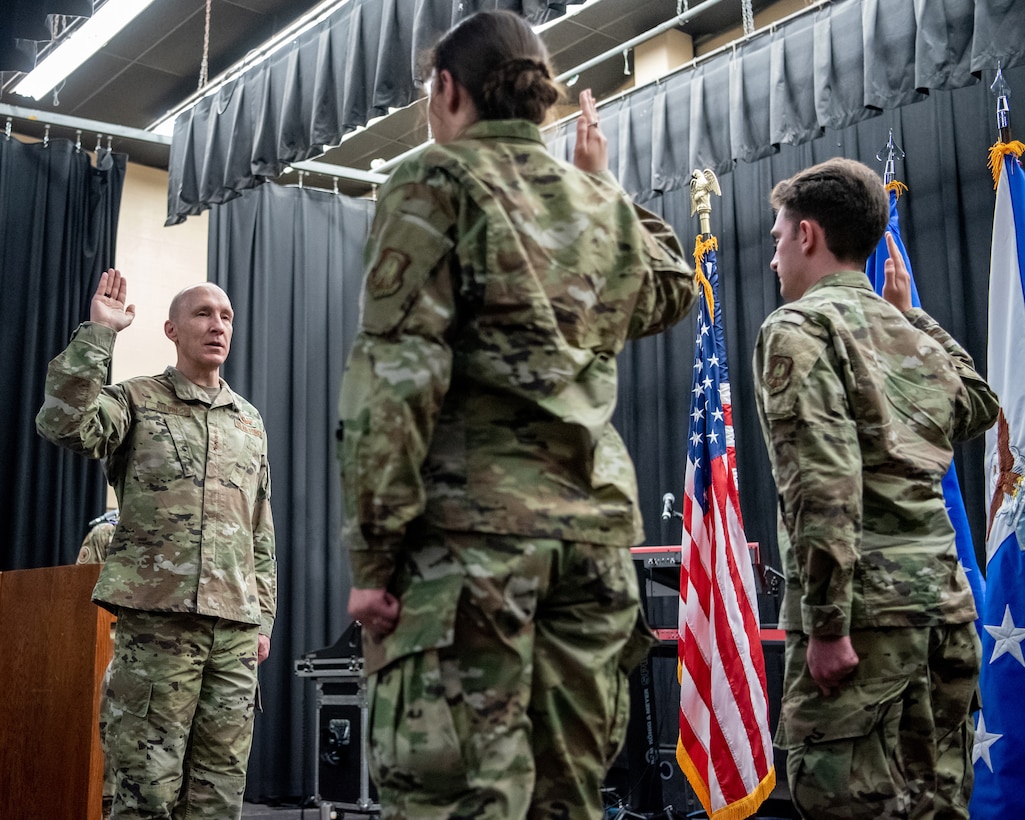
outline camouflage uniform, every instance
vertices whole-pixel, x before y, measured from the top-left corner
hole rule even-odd
[[[643,539],[634,467],[610,421],[616,398],[616,356],[628,338],[659,332],[683,317],[696,298],[696,285],[672,230],[658,218],[634,207],[609,174],[589,175],[548,155],[537,127],[519,120],[473,124],[457,142],[432,146],[398,168],[381,192],[367,252],[362,325],[349,359],[339,402],[344,434],[340,450],[345,506],[345,533],[356,588],[391,588],[403,601],[398,629],[380,643],[364,638],[372,701],[372,769],[387,816],[521,818],[529,813],[592,817],[601,812],[599,786],[621,738],[626,706],[624,671],[643,656],[651,636],[641,619],[628,546]]]
[[[115,530],[115,525],[109,521],[102,521],[91,528],[83,540],[75,564],[103,563],[106,557],[113,534]]]
[[[115,524],[108,520],[102,520],[91,528],[83,540],[77,559],[76,564],[104,563],[115,528]],[[109,707],[108,700],[105,694],[108,688],[110,676],[110,664],[108,664],[101,686],[99,732],[105,760],[103,793],[104,801],[104,818],[109,817],[110,805],[116,789],[114,776],[110,765],[110,756],[106,749],[106,734],[109,717],[108,713]]]
[[[214,397],[169,366],[161,376],[137,378],[104,388],[116,332],[88,321],[79,327],[68,347],[49,364],[45,400],[36,420],[38,431],[51,441],[88,457],[105,459],[108,477],[119,500],[120,519],[93,594],[93,600],[118,615],[108,697],[111,716],[106,739],[118,780],[113,817],[170,817],[193,816],[227,818],[240,816],[252,727],[258,633],[270,635],[276,609],[276,571],[266,438],[259,412],[222,382]]]
[[[778,491],[781,549],[787,584],[779,624],[788,631],[784,696],[777,741],[788,750],[788,774],[795,803],[807,818],[966,817],[972,778],[970,712],[978,673],[979,651],[972,594],[956,555],[954,532],[945,511],[941,481],[952,460],[952,442],[976,436],[994,422],[999,403],[964,350],[920,308],[901,313],[873,292],[864,272],[850,271],[827,275],[800,299],[775,311],[765,320],[755,349],[756,399]],[[850,636],[860,664],[838,696],[823,697],[808,673],[805,653],[809,636]]]

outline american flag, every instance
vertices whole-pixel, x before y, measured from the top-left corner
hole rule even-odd
[[[723,329],[717,295],[715,239],[700,241],[695,254],[699,279],[706,293],[700,301],[693,380],[683,514],[679,624],[680,732],[676,758],[710,818],[729,820],[751,816],[776,785],[764,662],[761,648],[755,582],[741,515],[737,485],[731,403]]]

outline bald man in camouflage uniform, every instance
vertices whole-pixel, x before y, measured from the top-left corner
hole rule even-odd
[[[756,400],[778,490],[780,522],[779,539],[787,583],[779,623],[787,631],[784,694],[776,742],[788,751],[788,777],[794,803],[805,819],[967,818],[972,780],[972,712],[980,660],[973,596],[956,553],[954,532],[947,515],[940,483],[952,460],[952,443],[980,434],[995,421],[999,402],[960,345],[921,309],[912,308],[908,273],[891,237],[883,299],[874,294],[863,267],[887,226],[888,202],[880,179],[863,164],[837,159],[815,166],[778,185],[773,192],[775,253],[772,264],[787,303],[764,320],[755,351]]]
[[[608,160],[591,98],[579,129],[578,167],[552,158],[535,123],[522,119],[486,119],[447,69],[436,70],[429,115],[438,143],[400,166],[382,189],[366,254],[367,275],[361,325],[344,376],[340,404],[344,435],[340,449],[345,505],[344,537],[354,571],[349,613],[362,620],[371,703],[370,762],[385,818],[596,818],[602,814],[601,783],[623,739],[628,713],[627,674],[653,642],[639,609],[636,575],[628,548],[643,539],[634,467],[610,421],[616,401],[616,357],[628,339],[662,331],[680,319],[696,301],[696,285],[674,233],[664,222],[634,206],[602,164]],[[509,72],[522,71],[511,110],[551,80],[539,56],[510,63]],[[518,29],[517,43],[536,38],[522,19],[475,16],[470,24]],[[472,59],[493,69],[502,59],[471,47]]]
[[[173,299],[164,331],[177,348],[177,364],[161,374],[104,386],[116,335],[135,318],[124,278],[114,269],[103,274],[91,304],[90,320],[77,329],[67,349],[49,364],[45,401],[36,419],[38,431],[55,443],[92,458],[103,458],[119,503],[120,517],[92,599],[117,615],[114,652],[106,695],[109,714],[105,746],[116,781],[112,818],[240,818],[252,734],[257,664],[268,656],[276,605],[276,571],[266,436],[260,414],[218,376],[230,348],[233,314],[227,295],[214,285],[202,284],[186,289]]]

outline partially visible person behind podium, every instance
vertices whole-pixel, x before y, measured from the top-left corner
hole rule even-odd
[[[67,349],[49,363],[44,404],[36,417],[37,428],[48,440],[89,457],[105,459],[108,478],[118,498],[120,519],[93,593],[93,600],[116,614],[115,641],[107,698],[109,714],[105,746],[116,780],[112,818],[240,818],[252,736],[258,664],[268,656],[276,605],[276,571],[266,436],[259,412],[220,378],[220,368],[229,353],[234,318],[229,298],[218,286],[205,283],[185,289],[172,300],[164,330],[177,349],[177,363],[158,376],[136,378],[105,387],[115,338],[135,318],[124,277],[113,268],[103,274],[91,303],[90,320],[78,326]]]
[[[371,708],[369,764],[385,817],[594,818],[602,815],[601,785],[624,737],[629,709],[627,675],[655,642],[639,607],[636,573],[628,547],[643,540],[634,467],[610,420],[617,396],[616,356],[628,339],[659,332],[681,319],[696,301],[697,286],[676,236],[665,222],[635,206],[610,173],[594,97],[584,91],[573,166],[549,155],[538,127],[561,96],[545,46],[522,18],[509,12],[483,12],[467,17],[434,49],[428,117],[436,143],[397,168],[382,190],[366,253],[367,272],[361,326],[344,375],[340,403],[346,544],[354,573],[348,613],[362,623]]]
[[[83,540],[76,560],[76,564],[104,563],[117,523],[117,510],[106,513],[90,522],[90,528]]]
[[[108,512],[89,522],[90,528],[83,540],[75,564],[101,564],[105,561],[118,519],[117,510]],[[106,735],[108,720],[108,699],[105,693],[109,687],[110,673],[110,664],[108,664],[101,686],[99,733],[104,759],[103,810],[103,820],[109,818],[115,789],[115,780],[110,763],[110,757],[106,750]]]

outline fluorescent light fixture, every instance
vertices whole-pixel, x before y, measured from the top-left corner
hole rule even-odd
[[[12,89],[13,93],[39,100],[78,68],[151,4],[154,0],[107,0],[91,17],[74,31]]]

